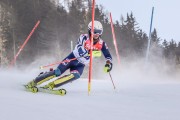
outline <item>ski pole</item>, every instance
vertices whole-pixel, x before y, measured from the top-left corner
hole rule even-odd
[[[89,53],[88,55],[79,57],[66,60],[64,60],[60,62],[59,61],[48,65],[42,66],[40,66],[40,69],[44,69],[44,68],[52,66],[58,64],[66,62],[69,62],[83,57],[87,57],[90,56]],[[101,57],[101,51],[94,51],[92,52],[93,56],[94,57]]]
[[[43,68],[49,67],[54,65],[59,64],[66,62],[69,62],[77,59],[78,58],[73,58],[71,59],[67,59],[60,62],[56,62],[48,65],[42,66],[40,66],[40,69],[45,69]]]
[[[111,79],[114,89],[116,88],[111,75],[109,71],[109,75]]]

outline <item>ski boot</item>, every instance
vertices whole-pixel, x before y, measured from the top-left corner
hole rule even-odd
[[[51,82],[46,85],[42,87],[45,89],[53,90],[53,89],[55,86],[54,82]]]
[[[33,81],[30,82],[26,85],[25,86],[26,89],[31,92],[36,93],[38,92],[38,88],[36,87],[36,83]]]
[[[50,82],[50,83],[40,88],[43,88],[44,90],[42,90],[43,91],[45,90],[47,93],[50,93],[50,94],[56,94],[56,95],[60,95],[63,96],[66,95],[66,93],[67,93],[65,89],[56,89],[55,91],[54,88],[56,88],[56,86],[54,82]],[[40,90],[41,90],[41,89]]]

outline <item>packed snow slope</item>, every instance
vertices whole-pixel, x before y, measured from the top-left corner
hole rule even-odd
[[[156,72],[155,74],[147,73],[142,73],[142,70],[130,70],[130,67],[127,71],[119,70],[112,70],[112,75],[114,82],[116,86],[116,90],[114,90],[109,76],[108,74],[104,74],[102,79],[93,79],[91,86],[91,92],[89,96],[87,91],[88,81],[85,77],[78,80],[63,86],[68,92],[66,96],[62,96],[54,95],[43,93],[36,93],[36,94],[25,91],[22,85],[25,84],[35,77],[39,73],[36,71],[24,71],[12,70],[0,71],[0,119],[3,120],[180,120],[180,82],[177,76],[173,78],[166,76],[163,77]]]

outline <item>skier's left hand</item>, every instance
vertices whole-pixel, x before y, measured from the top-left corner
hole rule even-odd
[[[110,62],[112,61],[107,60],[105,65],[104,68],[104,72],[106,72],[106,73],[111,71],[112,69],[112,65],[114,65]]]

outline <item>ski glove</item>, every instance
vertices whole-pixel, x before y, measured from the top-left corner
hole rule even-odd
[[[84,44],[84,48],[89,51],[91,47],[91,45],[90,40],[87,40]]]
[[[107,60],[104,68],[104,72],[108,73],[109,72],[112,70],[112,66],[113,64],[108,60]]]

